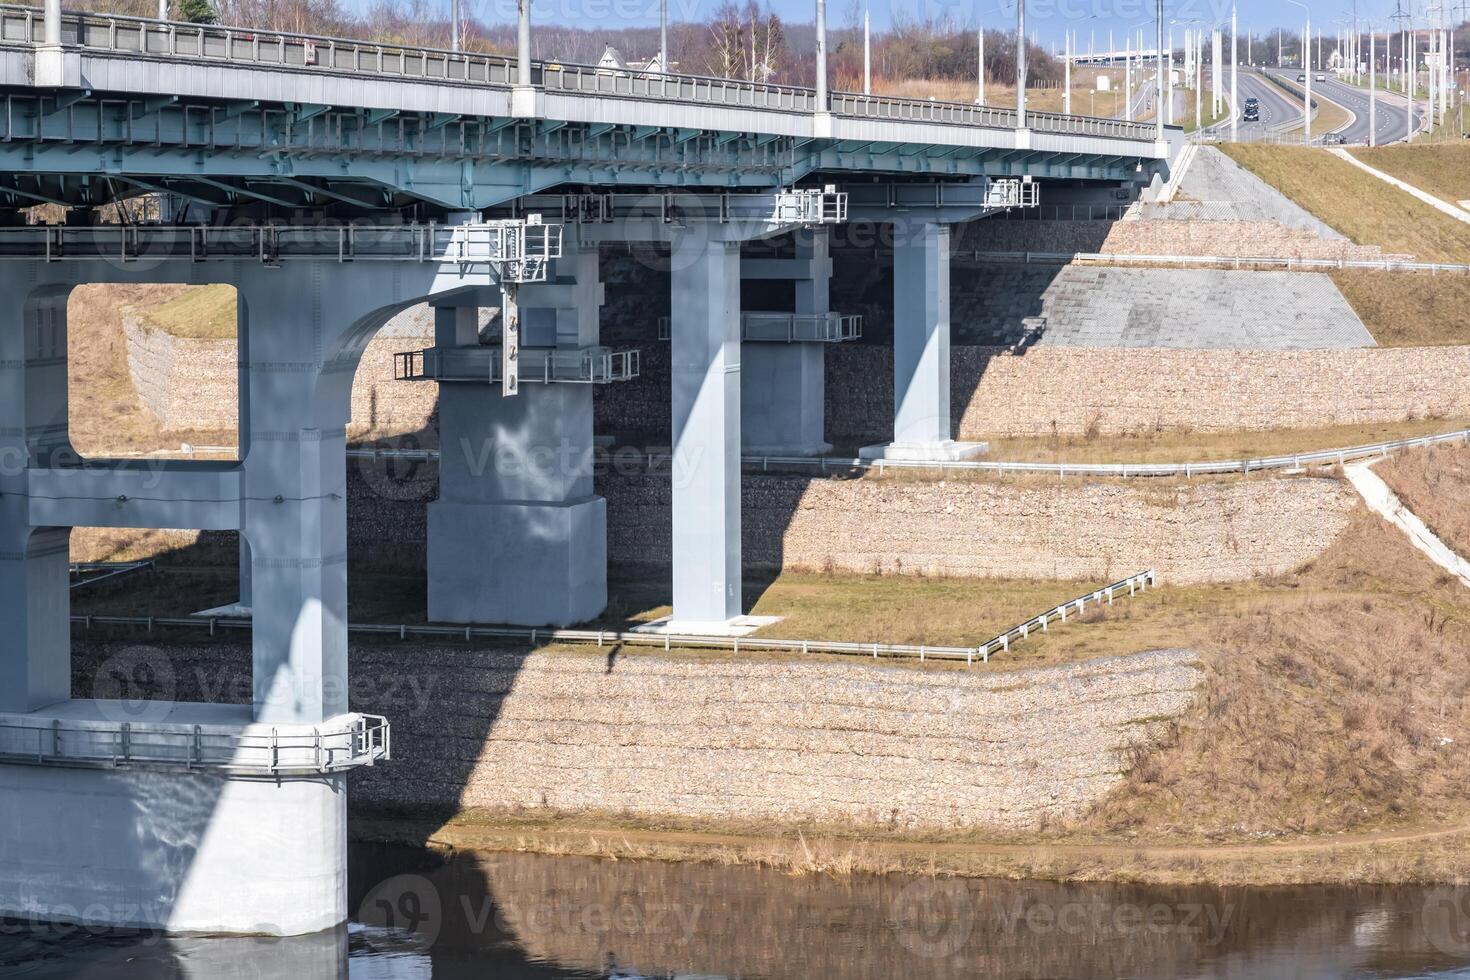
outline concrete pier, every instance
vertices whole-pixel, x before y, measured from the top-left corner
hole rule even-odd
[[[740,243],[710,236],[696,254],[684,256],[672,272],[672,328],[671,332],[673,469],[673,616],[681,629],[717,628],[742,615],[740,479],[741,427]]]
[[[742,440],[745,453],[754,455],[787,456],[813,456],[832,450],[825,437],[825,342],[752,342],[743,345],[742,382]],[[830,295],[831,260],[829,228],[814,228],[797,231],[795,259],[766,259],[747,264],[745,278],[794,279],[796,313],[800,315],[824,315],[831,312]]]
[[[499,384],[447,381],[440,384],[439,416],[442,451],[439,500],[430,506],[428,520],[428,615],[432,621],[568,627],[597,617],[607,605],[606,502],[593,493],[593,390],[591,384],[560,383],[540,384],[527,380],[515,397],[504,397]],[[597,345],[603,296],[597,247],[573,248],[558,262],[558,279],[520,287],[523,349],[544,348],[573,352]],[[462,306],[437,310],[436,344],[466,349],[479,347],[477,309]]]
[[[949,225],[932,220],[913,219],[894,222],[894,353],[895,391],[894,442],[862,449],[865,458],[924,460],[961,459],[984,452],[984,445],[956,443],[952,436],[950,374],[951,297],[950,290],[951,231]]]
[[[413,303],[488,283],[488,275],[419,260],[397,264],[390,275],[373,263],[243,261],[211,266],[187,259],[133,267],[126,263],[8,263],[0,272],[0,605],[0,819],[0,914],[118,926],[293,935],[329,928],[345,919],[345,770],[387,757],[387,732],[350,713],[348,702],[345,441],[353,373],[368,341],[391,316]],[[68,445],[66,300],[83,282],[211,282],[211,272],[236,286],[240,297],[240,462],[89,460],[81,467]],[[169,676],[168,657],[146,647],[133,662],[102,665],[98,684],[119,686],[117,700],[72,701],[68,536],[78,527],[236,530],[246,539],[254,613],[251,704],[239,707],[176,704],[166,689],[137,700],[133,682]]]

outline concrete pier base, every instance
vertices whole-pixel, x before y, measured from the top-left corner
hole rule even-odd
[[[429,618],[434,621],[453,623],[504,623],[531,626],[572,626],[596,618],[607,606],[607,501],[597,496],[558,502],[509,502],[477,505],[444,500],[429,505],[428,538],[434,559],[429,568]],[[472,578],[465,574],[466,568],[476,570]]]
[[[863,459],[875,461],[880,460],[900,462],[954,462],[977,458],[988,452],[989,444],[982,442],[965,442],[947,440],[927,443],[892,443],[878,444],[861,448],[858,456]]]
[[[742,437],[745,454],[769,456],[819,456],[831,451],[833,445],[825,440],[825,345],[812,343],[776,344],[751,343],[743,346],[741,371]]]
[[[274,780],[214,774],[0,765],[0,819],[7,829],[0,841],[0,914],[28,920],[187,932],[302,935],[330,928],[346,918],[346,797],[344,776]]]

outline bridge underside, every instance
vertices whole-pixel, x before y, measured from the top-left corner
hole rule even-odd
[[[41,204],[89,208],[161,191],[208,209],[315,213],[347,217],[413,209],[482,210],[530,194],[566,188],[757,191],[866,176],[945,182],[997,177],[1118,182],[1137,179],[1142,164],[1138,156],[1046,150],[822,139],[769,134],[349,108],[293,103],[267,103],[13,89],[0,94],[0,209],[25,209]]]

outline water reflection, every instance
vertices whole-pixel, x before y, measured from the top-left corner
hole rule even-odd
[[[361,846],[352,849],[349,902],[357,921],[341,930],[290,940],[160,936],[14,924],[0,931],[0,974],[9,977],[337,978],[360,980],[467,980],[471,978],[864,978],[1197,977],[1264,978],[1470,976],[1470,890],[1398,888],[1221,889],[805,876],[750,869],[521,855],[436,855],[416,849]]]

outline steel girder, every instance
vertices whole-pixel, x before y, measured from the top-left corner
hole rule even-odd
[[[43,93],[31,89],[0,92],[0,207],[26,207],[39,203],[92,207],[140,193],[166,191],[214,208],[255,201],[287,209],[329,207],[360,211],[395,209],[423,201],[442,208],[480,210],[564,184],[590,187],[763,190],[791,186],[818,173],[841,177],[864,173],[948,180],[1000,175],[1126,180],[1137,160],[1084,154],[801,139],[769,135],[339,108],[317,104],[211,101],[134,97],[72,91]]]

